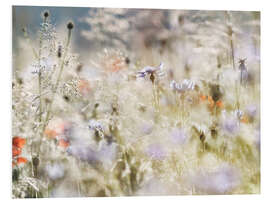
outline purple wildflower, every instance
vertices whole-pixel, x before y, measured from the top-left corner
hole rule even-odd
[[[64,166],[60,164],[49,164],[47,165],[46,165],[45,169],[50,179],[55,180],[63,177],[64,175]]]
[[[226,194],[230,192],[240,183],[240,179],[239,174],[236,169],[228,165],[226,165],[217,169],[216,171],[212,172],[208,172],[202,173],[202,172],[198,174],[193,177],[192,183],[196,188],[199,191],[203,193],[210,194]]]
[[[165,156],[165,151],[163,149],[161,145],[157,144],[153,144],[149,146],[146,152],[148,156],[149,156],[153,159],[158,160],[162,160],[164,159],[166,155]]]
[[[187,136],[185,130],[178,128],[174,128],[171,133],[171,137],[173,142],[179,144],[184,144],[187,140]]]
[[[250,105],[246,107],[246,111],[248,115],[249,116],[253,118],[255,117],[257,113],[257,109],[256,105]]]
[[[67,148],[67,152],[68,154],[73,156],[83,161],[85,161],[89,163],[90,164],[97,164],[99,161],[97,152],[93,150],[90,146],[84,145],[72,145]]]
[[[141,130],[144,134],[150,134],[153,130],[153,125],[149,123],[146,123],[142,125]]]
[[[236,133],[239,129],[239,125],[237,120],[235,119],[230,118],[226,119],[223,123],[223,127],[225,131],[232,134]]]
[[[164,75],[164,72],[162,71],[163,67],[163,63],[159,63],[161,64],[157,67],[153,67],[149,66],[144,67],[141,71],[138,71],[137,76],[139,78],[143,78],[148,75],[154,74],[158,74],[156,75],[160,76]]]

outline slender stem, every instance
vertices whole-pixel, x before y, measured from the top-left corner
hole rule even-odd
[[[235,66],[235,59],[234,48],[232,36],[231,35],[230,40],[231,51],[232,57],[233,69],[235,70],[236,69]]]
[[[153,84],[153,91],[154,103],[156,110],[160,111],[159,110],[159,98],[158,87],[155,81]]]
[[[185,94],[184,92],[180,94],[179,99],[179,103],[180,109],[179,114],[181,122],[181,126],[184,126],[185,118]]]
[[[40,65],[41,61],[42,49],[43,40],[42,33],[40,33],[39,44],[39,50],[38,55],[36,52],[34,48],[32,46],[32,50],[34,55],[38,60],[38,86],[39,104],[39,121],[41,125],[42,117],[42,100],[41,93],[42,95],[41,80],[41,69]],[[35,176],[34,170],[33,155],[33,145],[32,143],[30,147],[31,149],[31,159],[32,159],[31,163],[32,171],[32,175]],[[30,41],[26,30],[24,30],[25,37],[26,37],[28,42]],[[40,133],[40,141],[41,139],[42,133]],[[45,20],[44,21],[45,23]]]
[[[51,110],[55,95],[55,94],[57,91],[60,81],[61,77],[64,67],[65,59],[67,55],[67,50],[70,43],[71,34],[71,30],[69,30],[68,34],[68,38],[64,51],[64,55],[61,62],[59,74],[58,74],[55,86],[54,86],[52,98],[51,103],[50,102],[46,117],[44,122],[43,129],[44,130],[46,126],[49,119],[50,113],[51,115]]]
[[[228,34],[230,42],[230,47],[231,51],[232,63],[234,71],[236,69],[235,66],[235,55],[234,51],[233,36],[233,31],[232,27],[229,23],[231,22],[229,13],[227,10],[225,13],[227,20]]]
[[[39,44],[38,61],[38,86],[39,102],[39,122],[43,121],[42,120],[42,100],[41,93],[42,95],[41,81],[42,77],[41,79],[41,57],[42,53],[43,37],[41,32],[40,34]],[[46,19],[44,19],[43,23],[47,22],[46,21]],[[35,52],[34,53],[35,55]]]
[[[240,84],[242,84],[242,69],[240,72]]]
[[[43,121],[42,120],[42,99],[41,94],[42,94],[41,79],[41,70],[39,70],[38,77],[38,82],[39,86],[38,84],[39,88],[39,122]]]

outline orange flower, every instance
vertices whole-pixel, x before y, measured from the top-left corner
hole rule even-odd
[[[222,101],[220,100],[219,99],[216,103],[216,106],[220,108],[223,108],[224,106]]]
[[[117,51],[110,50],[108,51],[109,50],[105,51],[103,56],[100,59],[100,67],[102,67],[108,74],[112,73],[116,73],[124,69],[127,69],[128,67],[128,65],[126,65],[130,62],[127,62],[126,57],[121,52]]]
[[[200,95],[200,99],[203,101],[207,100],[206,99],[206,96],[204,95]]]
[[[208,96],[208,99],[209,105],[211,108],[214,107],[215,103],[211,96]]]
[[[13,137],[12,144],[13,146],[19,148],[23,148],[24,144],[25,146],[26,140],[23,138],[17,137]]]
[[[219,108],[223,108],[224,106],[223,102],[220,100],[219,100],[216,102],[213,100],[211,96],[208,96],[207,99],[209,103],[209,106],[211,109],[215,106]]]
[[[18,148],[13,146],[12,149],[12,155],[13,157],[17,156],[21,154],[21,148]]]
[[[60,139],[58,145],[59,146],[65,148],[67,148],[69,146],[69,142],[64,139]]]
[[[50,129],[46,128],[48,129],[45,129],[44,133],[47,137],[48,135],[48,138],[54,138],[58,136],[58,133],[54,130]]]
[[[91,90],[89,82],[87,80],[81,79],[80,81],[79,79],[78,86],[79,90],[82,95],[87,95]]]
[[[112,64],[112,65],[110,69],[111,72],[117,72],[122,69],[123,69],[122,61],[120,59],[116,59]]]
[[[248,123],[249,121],[248,117],[245,115],[241,118],[240,122],[244,123]]]
[[[18,157],[17,160],[17,164],[23,164],[27,163],[27,159],[23,157]]]

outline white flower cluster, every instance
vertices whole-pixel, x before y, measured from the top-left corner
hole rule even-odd
[[[170,87],[174,90],[180,92],[180,93],[193,90],[195,86],[195,83],[193,81],[186,79],[184,79],[181,83],[177,83],[173,80],[172,82],[171,80]]]

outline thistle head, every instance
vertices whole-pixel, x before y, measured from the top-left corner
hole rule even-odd
[[[48,18],[49,16],[49,12],[47,11],[46,10],[43,14],[44,18]]]
[[[72,30],[74,28],[74,24],[71,22],[70,21],[67,25],[68,30]]]
[[[43,15],[44,22],[46,22],[50,14],[49,15],[49,11],[44,11],[42,17]]]
[[[239,59],[239,63],[240,65],[244,65],[247,58],[243,58],[245,59]]]
[[[62,47],[59,43],[57,53],[58,58],[61,58],[62,54]]]

